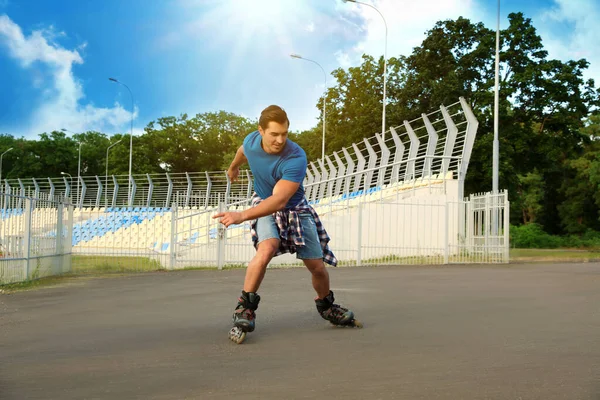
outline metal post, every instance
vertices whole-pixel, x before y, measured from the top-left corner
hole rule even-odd
[[[500,0],[498,1],[496,40],[495,74],[495,91],[494,114],[494,129],[493,152],[493,173],[492,192],[494,196],[498,195],[499,156],[499,142],[498,137],[499,123],[498,119],[499,119],[499,62],[500,20]],[[499,222],[495,211],[492,222],[492,235],[497,238],[499,227]],[[493,206],[497,207],[499,206],[497,197],[494,197],[493,200]]]
[[[72,204],[67,204],[67,211],[68,215],[67,226],[66,245],[63,251],[66,256],[65,265],[63,265],[63,271],[67,272],[71,271],[72,267],[72,247],[73,225],[74,219],[73,212],[74,210]]]
[[[358,233],[357,240],[357,266],[361,266],[362,262],[362,238],[363,226],[362,221],[363,215],[362,217],[363,211],[363,203],[359,201],[358,206],[358,226],[357,235]]]
[[[62,267],[62,261],[64,252],[63,250],[64,246],[63,241],[63,217],[64,207],[62,203],[57,204],[57,215],[56,234],[56,238],[55,255],[53,264],[53,273],[62,273],[63,271],[58,272]]]
[[[177,231],[177,214],[178,216],[177,201],[172,205],[171,214],[171,230],[170,249],[169,266],[168,266],[171,270],[175,268],[176,261]]]
[[[377,186],[383,187],[385,183],[387,169],[391,152],[380,135],[376,133],[375,135],[381,150],[381,160],[379,165],[382,167],[378,171],[378,177]],[[390,179],[388,183],[391,183],[391,179]]]
[[[95,207],[98,208],[100,207],[101,197],[104,189],[101,181],[99,177],[99,176],[96,175],[96,179],[98,187],[96,198]]]
[[[229,200],[231,191],[231,187],[232,183],[226,171],[225,172],[226,183],[225,198],[224,196],[225,205],[226,207],[229,203]]]
[[[447,200],[446,199],[445,206],[444,228],[444,264],[448,264],[449,262],[449,244],[448,240],[449,218],[449,211],[448,209],[449,205]]]
[[[505,192],[504,197],[504,233],[503,231],[504,239],[503,243],[504,247],[504,255],[503,259],[504,263],[509,263],[509,259],[510,237],[509,233],[510,227],[510,204],[508,198],[508,194],[509,193]]]
[[[403,144],[394,128],[390,127],[391,134],[394,142],[395,147],[395,151],[393,161],[394,164],[392,168],[392,175],[389,183],[395,183],[399,181],[400,162],[401,162],[404,154],[405,148],[404,144]]]
[[[365,166],[366,161],[364,157],[355,142],[352,146],[358,161],[355,172],[357,173],[354,178],[354,187],[353,191],[358,191],[360,188],[361,181],[364,175],[359,173],[363,171]]]
[[[108,160],[109,152],[110,148],[111,148],[122,141],[122,139],[121,139],[108,147],[107,150],[105,168],[106,168],[105,177],[106,194],[105,199],[105,207],[109,206],[108,205]]]
[[[30,280],[30,258],[31,254],[30,250],[31,242],[31,234],[32,212],[32,201],[29,197],[25,201],[25,218],[24,225],[23,248],[23,254],[25,258],[24,266],[25,272],[25,276],[26,280]]]
[[[131,207],[133,207],[134,199],[136,191],[137,185],[132,175],[130,178],[130,182],[131,186],[129,202],[128,206]]]
[[[79,182],[81,182],[81,193],[79,197],[79,208],[81,209],[83,206],[85,196],[87,188],[87,187],[84,182],[82,177],[79,177],[78,182],[78,188],[79,186]]]
[[[78,203],[82,204],[80,192],[80,184],[79,184],[81,177],[80,172],[81,174],[81,148],[82,142],[79,142],[79,148],[78,165],[78,169],[77,188],[77,195]]]
[[[173,183],[169,173],[165,173],[168,182],[167,199],[166,199],[164,207],[168,207],[171,201],[171,199],[173,192]]]
[[[112,175],[114,187],[113,194],[111,207],[113,207],[114,208],[116,206],[118,193],[119,187],[116,177],[113,174],[113,177]]]
[[[412,180],[416,179],[417,175],[415,164],[415,159],[417,156],[420,142],[409,122],[405,119],[404,124],[405,128],[410,139],[410,145],[408,157],[409,161],[408,161],[406,170],[405,175],[405,182],[408,180]]]
[[[150,174],[146,173],[149,184],[148,194],[146,207],[150,207],[151,206],[151,202],[154,186],[153,182],[151,178]]]
[[[497,19],[496,42],[495,67],[495,91],[494,114],[494,129],[493,152],[493,181],[492,190],[494,194],[498,194],[498,172],[499,150],[498,134],[499,124],[498,120],[499,102],[499,54],[500,32],[500,0],[497,1]]]
[[[226,230],[225,226],[219,222],[217,222],[217,266],[220,271],[223,268],[225,255],[225,250]],[[222,202],[221,194],[219,194],[218,201],[218,212],[220,213],[226,211],[226,207],[223,201]]]
[[[378,158],[376,153],[369,142],[365,137],[363,140],[365,144],[367,151],[369,155],[369,159],[367,167],[370,171],[366,173],[364,183],[364,194],[366,194],[368,189],[370,189],[372,181],[374,171],[370,169],[375,168]]]
[[[250,199],[252,194],[252,187],[253,187],[252,183],[252,179],[249,170],[246,170],[247,180],[248,180],[247,193],[247,198]],[[309,175],[310,174],[307,168],[307,175]],[[306,197],[308,198],[309,196],[307,195]]]
[[[208,208],[209,206],[210,197],[212,186],[212,180],[211,180],[208,172],[206,171],[205,170],[205,174],[207,181],[206,191],[205,204],[205,208]]]
[[[54,201],[55,187],[50,177],[48,177],[49,187],[50,185],[49,201]]]

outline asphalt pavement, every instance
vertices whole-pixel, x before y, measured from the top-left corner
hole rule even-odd
[[[257,314],[257,327],[240,346],[228,340],[227,336],[245,270],[161,272],[120,277],[84,278],[62,285],[0,296],[0,399],[350,399],[566,399],[600,399],[600,263],[512,265],[329,268],[336,301],[353,310],[364,325],[364,329],[333,328],[317,314],[309,272],[303,268],[269,269],[259,293],[262,299]]]

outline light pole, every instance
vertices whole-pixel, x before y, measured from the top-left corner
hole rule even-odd
[[[382,123],[382,138],[385,142],[386,112],[386,93],[387,71],[387,42],[388,30],[387,23],[383,15],[377,8],[370,4],[354,0],[342,0],[345,2],[350,2],[364,5],[372,8],[377,11],[383,20],[385,27],[385,43],[384,56],[383,91],[383,100]]]
[[[72,187],[72,178],[71,174],[64,172],[59,173],[62,175],[68,175],[70,177],[71,183],[71,189]]]
[[[10,148],[0,155],[0,191],[3,192],[4,192],[4,188],[2,184],[2,159],[5,154],[13,150],[12,146],[11,148]],[[4,200],[4,195],[3,198]]]
[[[110,77],[109,80],[113,82],[117,83],[126,87],[129,92],[131,96],[132,105],[131,116],[130,141],[130,146],[129,167],[128,190],[128,196],[129,206],[131,206],[133,201],[131,197],[131,192],[132,170],[132,144],[133,128],[134,106],[134,98],[132,93],[128,86],[114,78]]]
[[[492,188],[493,194],[497,194],[498,192],[499,154],[499,146],[498,135],[499,123],[498,119],[499,103],[499,43],[500,5],[500,0],[498,0],[496,40],[495,69],[495,93],[494,116],[494,129],[493,152],[493,182]]]
[[[305,58],[297,54],[291,54],[290,56],[293,58],[300,59],[311,62],[319,66],[322,70],[324,75],[325,81],[325,91],[323,101],[323,122],[322,145],[322,159],[324,162],[325,152],[325,148],[326,116],[326,108],[327,86],[327,75],[325,71],[321,65],[317,62],[313,60]]]
[[[77,203],[81,202],[80,201],[80,183],[81,163],[81,149],[82,143],[80,140],[79,142],[78,157],[78,161],[77,190]],[[76,134],[73,132],[63,128],[61,131]]]
[[[109,152],[110,148],[111,148],[122,141],[124,139],[122,139],[107,147],[106,162],[105,168],[106,166],[105,183],[106,192],[105,199],[105,209],[107,206],[108,196],[108,160]]]

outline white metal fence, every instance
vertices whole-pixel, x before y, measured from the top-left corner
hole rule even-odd
[[[509,234],[508,227],[509,203],[505,192],[496,195],[488,194],[478,195],[461,202],[450,200],[444,195],[437,196],[413,197],[404,201],[392,194],[375,193],[357,198],[331,202],[314,206],[331,238],[330,246],[338,259],[340,266],[397,264],[508,263]],[[173,242],[168,255],[164,255],[162,262],[175,269],[189,267],[210,266],[245,265],[255,253],[252,243],[249,222],[225,229],[211,217],[219,210],[215,208],[196,212],[176,211],[172,222]],[[272,261],[272,265],[301,265],[294,255],[282,255]],[[231,205],[228,210],[244,210],[248,205]],[[494,217],[501,223],[498,232],[493,232]]]
[[[4,206],[1,212],[0,227],[0,284],[14,283],[68,272],[71,268],[71,241],[73,221],[73,207],[66,202],[52,201],[42,198],[35,198],[7,195],[4,199]]]
[[[0,220],[0,283],[4,284],[69,272],[148,271],[146,270],[238,266],[246,265],[255,253],[251,238],[249,222],[226,229],[212,218],[220,208],[200,209],[193,208],[101,209],[78,209],[63,203],[39,199],[22,198],[14,196]],[[475,195],[460,202],[455,200],[456,181],[444,182],[445,189],[437,192],[426,186],[419,189],[412,187],[403,192],[398,186],[391,186],[356,197],[340,196],[313,205],[331,238],[330,246],[339,260],[339,266],[424,264],[435,265],[458,263],[507,263],[509,244],[508,226],[509,204],[506,193]],[[287,254],[273,259],[272,265],[303,265],[292,255]],[[221,208],[240,211],[248,207],[247,203],[226,205],[222,201]]]

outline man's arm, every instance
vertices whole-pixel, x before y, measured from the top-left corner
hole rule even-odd
[[[289,200],[297,191],[300,183],[284,180],[278,181],[273,190],[273,194],[262,201],[255,207],[250,208],[242,212],[242,217],[244,221],[251,220],[272,214],[285,208],[285,207]]]
[[[233,169],[238,168],[247,162],[247,158],[246,157],[243,150],[243,145],[238,148],[238,149],[234,158],[230,166],[230,169]]]
[[[237,181],[239,174],[239,169],[241,165],[247,163],[247,159],[244,153],[243,149],[243,145],[238,148],[238,149],[234,158],[227,172],[229,178],[231,182]]]
[[[251,220],[272,214],[283,209],[289,200],[296,192],[300,184],[295,182],[284,180],[280,180],[275,186],[272,195],[262,201],[256,206],[242,212],[229,212],[219,213],[213,216],[213,218],[221,218],[220,222],[227,227],[235,224],[239,224],[245,221]]]

